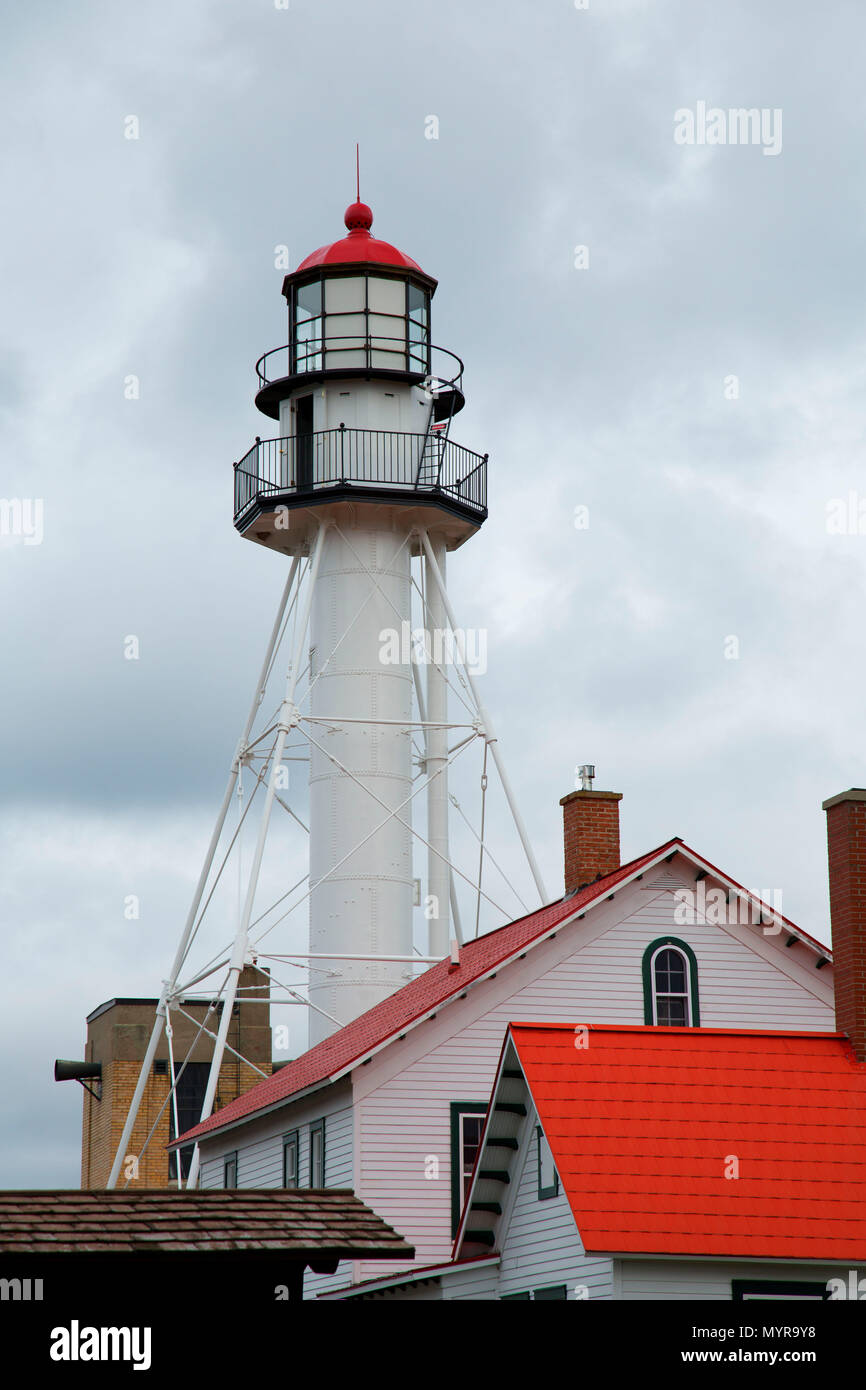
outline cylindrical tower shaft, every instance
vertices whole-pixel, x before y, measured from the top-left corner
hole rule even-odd
[[[365,954],[411,957],[413,884],[411,819],[412,761],[412,672],[395,651],[410,619],[410,528],[386,523],[375,508],[347,534],[333,526],[326,536],[311,615],[310,912],[310,951]],[[317,960],[310,976],[310,1002],[345,1024],[405,984],[407,965],[384,960],[365,963]],[[310,1014],[310,1045],[333,1032],[333,1025],[315,1007]]]

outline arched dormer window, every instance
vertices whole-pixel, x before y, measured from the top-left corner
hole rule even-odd
[[[646,948],[643,958],[643,978],[645,1023],[651,1025],[684,1026],[700,1026],[697,961],[693,951],[685,941],[672,937],[663,937],[654,941]]]

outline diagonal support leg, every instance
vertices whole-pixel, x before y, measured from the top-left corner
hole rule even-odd
[[[173,993],[194,928],[198,912],[234,792],[239,770],[240,760],[262,700],[271,664],[300,561],[296,556],[293,561],[282,595],[249,713],[232,762],[227,785],[168,980],[163,982],[153,1027],[107,1183],[108,1190],[116,1186],[152,1068],[155,1055],[166,1021],[166,1003]]]
[[[209,1117],[212,1109],[240,974],[243,968],[248,948],[249,929],[271,814],[276,793],[276,776],[290,732],[297,726],[300,717],[293,701],[309,622],[310,612],[327,526],[321,525],[316,536],[302,616],[297,626],[295,645],[286,678],[285,692],[279,718],[278,733],[243,910],[234,942],[221,1016],[199,1122]],[[197,1186],[201,1151],[196,1143],[186,1187],[191,1190]]]

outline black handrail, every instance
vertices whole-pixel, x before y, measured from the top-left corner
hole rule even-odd
[[[312,337],[295,343],[296,351],[304,347],[303,361],[333,353],[365,352],[364,370],[372,367],[371,354],[375,352],[387,353],[401,358],[406,362],[418,362],[418,356],[413,350],[422,349],[426,358],[427,350],[445,355],[457,363],[457,371],[450,377],[430,373],[430,379],[444,386],[462,390],[463,363],[459,356],[448,349],[420,340],[412,341],[402,337],[361,333]],[[292,366],[291,356],[292,344],[288,343],[264,353],[258,360],[255,367],[260,389],[274,382],[296,375],[306,375],[324,370],[340,371],[340,367],[334,368]],[[280,353],[287,353],[286,364],[287,370],[271,377],[264,368],[266,361]],[[424,378],[428,376],[426,362],[414,373],[412,366],[405,369]],[[343,342],[350,344],[345,347],[334,347],[333,344]],[[382,346],[389,343],[401,344],[398,348]]]
[[[481,517],[486,515],[486,457],[434,434],[415,434],[341,427],[298,436],[259,439],[235,466],[235,523],[252,504],[279,496],[300,497],[323,489],[373,487],[410,493],[442,495]]]

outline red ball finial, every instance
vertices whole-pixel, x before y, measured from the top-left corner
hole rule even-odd
[[[373,214],[369,206],[359,200],[347,208],[344,218],[345,224],[349,231],[368,231],[373,221]]]

